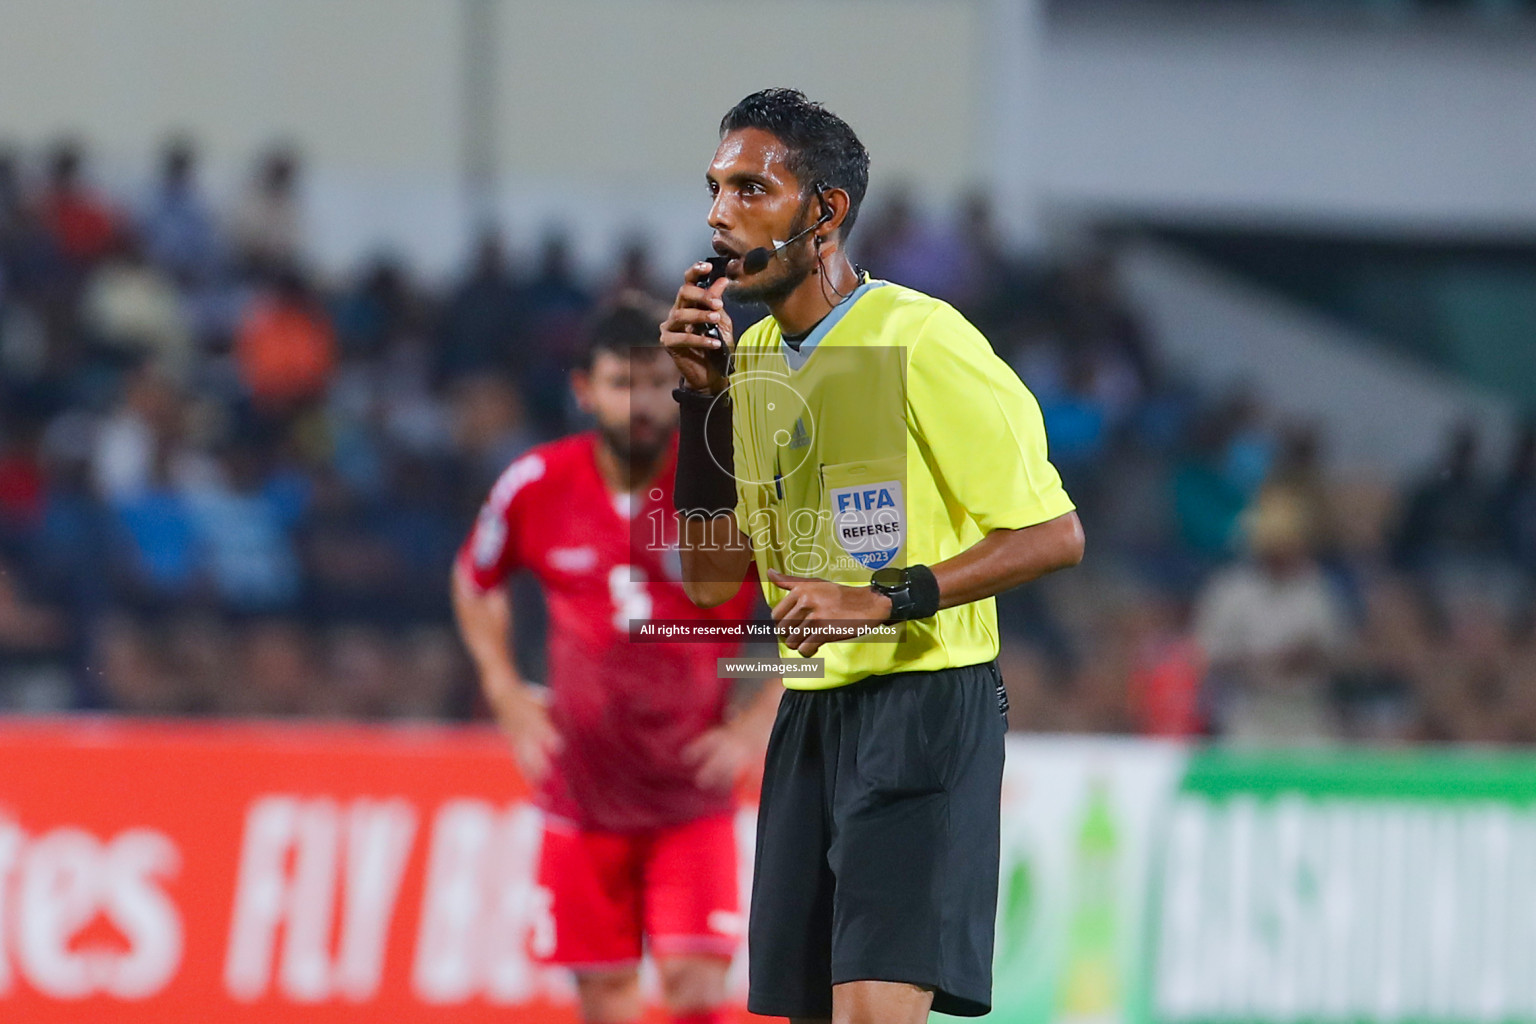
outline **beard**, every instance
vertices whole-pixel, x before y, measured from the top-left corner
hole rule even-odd
[[[599,430],[604,442],[619,459],[632,467],[647,466],[655,462],[660,456],[668,440],[667,432],[658,428],[650,431],[650,437],[631,429],[631,425],[627,422],[619,426],[600,425]]]
[[[771,256],[767,267],[747,281],[735,281],[725,290],[725,297],[737,302],[748,303],[774,304],[786,298],[810,276],[817,266],[817,254],[813,238],[805,237],[789,247]],[[791,237],[806,227],[807,216],[803,213],[794,220],[789,233]]]

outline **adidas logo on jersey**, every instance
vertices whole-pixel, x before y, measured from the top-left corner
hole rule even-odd
[[[810,436],[804,425],[803,418],[796,418],[787,448],[793,450],[806,447],[810,442]]]

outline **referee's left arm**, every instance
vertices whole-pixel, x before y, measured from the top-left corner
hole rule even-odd
[[[931,567],[939,586],[941,608],[957,606],[990,597],[1053,572],[1078,565],[1084,554],[1085,537],[1077,514],[1074,510],[1035,526],[994,529],[969,549]]]
[[[908,360],[907,409],[909,427],[946,500],[958,504],[985,534],[970,548],[930,567],[939,585],[941,609],[980,600],[1082,561],[1085,541],[1081,523],[1055,469],[1048,460],[1046,435],[1039,404],[1011,368],[995,354],[987,340],[955,310],[944,305],[931,314],[914,342]]]

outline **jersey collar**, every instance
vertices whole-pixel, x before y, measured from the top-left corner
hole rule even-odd
[[[791,370],[796,372],[803,367],[819,343],[863,296],[875,288],[883,286],[886,282],[872,279],[866,275],[865,279],[847,298],[840,302],[816,325],[801,344],[798,351],[783,340],[781,331],[779,343],[780,352]]]

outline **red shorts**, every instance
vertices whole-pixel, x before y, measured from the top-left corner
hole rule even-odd
[[[671,827],[632,833],[585,831],[564,819],[546,818],[539,868],[539,886],[550,911],[541,927],[535,927],[530,951],[541,962],[576,968],[622,967],[639,962],[644,945],[655,956],[690,954],[734,956],[744,933],[738,890],[738,853],[733,816],[726,813]]]

